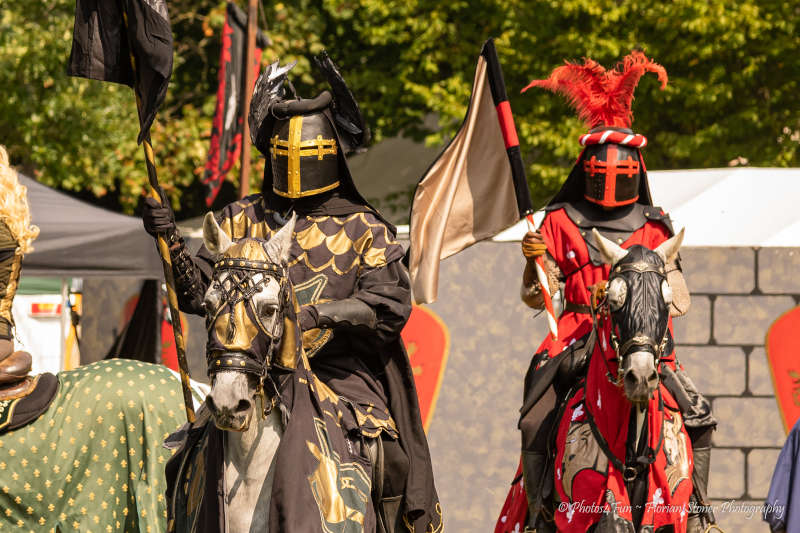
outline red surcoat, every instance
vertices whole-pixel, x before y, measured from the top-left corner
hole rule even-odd
[[[608,279],[610,269],[609,265],[595,266],[590,259],[588,246],[582,234],[587,231],[580,228],[570,219],[563,207],[547,214],[540,228],[541,234],[549,252],[565,277],[564,297],[565,301],[588,306],[590,302],[590,286]],[[558,318],[558,340],[554,341],[549,334],[536,352],[547,351],[551,357],[557,355],[572,342],[589,333],[591,329],[591,319],[590,314],[566,311]],[[647,220],[644,225],[634,231],[627,240],[619,244],[624,248],[637,244],[653,249],[671,237],[671,232],[662,222],[655,220]],[[672,332],[672,322],[670,317],[669,327]]]

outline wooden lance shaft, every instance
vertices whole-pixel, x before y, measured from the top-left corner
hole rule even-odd
[[[167,296],[175,342],[183,395],[188,423],[195,423],[195,415],[190,387],[188,366],[185,350],[185,340],[183,335],[171,260],[167,243],[164,235],[160,234],[156,237],[158,250],[162,260],[162,264],[167,291]],[[160,194],[153,149],[148,131],[143,141],[143,146],[148,177],[148,194],[159,202],[164,202]],[[123,12],[123,18],[129,40],[130,57],[133,73],[136,80],[136,62],[133,52],[133,47],[130,41],[129,28],[127,13]],[[139,116],[141,116],[142,108],[142,103],[138,92],[134,89]]]
[[[249,183],[251,166],[250,161],[251,148],[248,118],[254,80],[253,67],[257,27],[258,0],[248,0],[248,17],[244,82],[242,89],[242,108],[243,126],[240,168],[240,184],[239,197],[243,198],[249,194]]]

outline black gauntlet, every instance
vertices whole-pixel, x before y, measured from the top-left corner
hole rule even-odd
[[[375,310],[370,306],[364,302],[356,298],[346,298],[348,299],[337,300],[314,305],[312,313],[315,317],[316,327],[325,328],[350,327],[363,327],[374,330],[377,326],[377,318]]]
[[[173,273],[176,285],[176,290],[180,309],[186,312],[204,315],[203,304],[205,290],[205,285],[202,279],[200,271],[195,265],[184,240],[180,235],[177,228],[167,233],[166,238],[168,243]]]

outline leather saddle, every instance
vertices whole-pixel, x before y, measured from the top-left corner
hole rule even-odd
[[[6,354],[0,353],[0,401],[20,398],[29,394],[35,389],[36,381],[34,377],[29,375],[32,367],[32,357],[28,352],[20,351],[16,351],[8,353],[11,350],[5,350]]]
[[[30,376],[32,364],[32,358],[29,353],[22,351],[13,351],[13,344],[3,339],[0,343],[0,435],[19,428],[34,421],[46,411],[55,397],[58,390],[58,378],[49,372]]]

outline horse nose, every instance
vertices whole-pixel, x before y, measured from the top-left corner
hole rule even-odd
[[[221,414],[230,415],[242,415],[247,413],[250,409],[252,405],[250,400],[242,398],[238,400],[225,395],[215,394],[213,390],[207,397],[207,404],[212,414],[217,415]]]
[[[623,383],[626,396],[633,402],[645,402],[649,400],[652,394],[657,388],[659,380],[658,374],[655,368],[653,355],[648,352],[637,352],[628,356],[629,363],[623,374]]]
[[[650,374],[647,379],[647,383],[648,389],[653,391],[657,388],[659,379],[658,372],[654,369]]]

